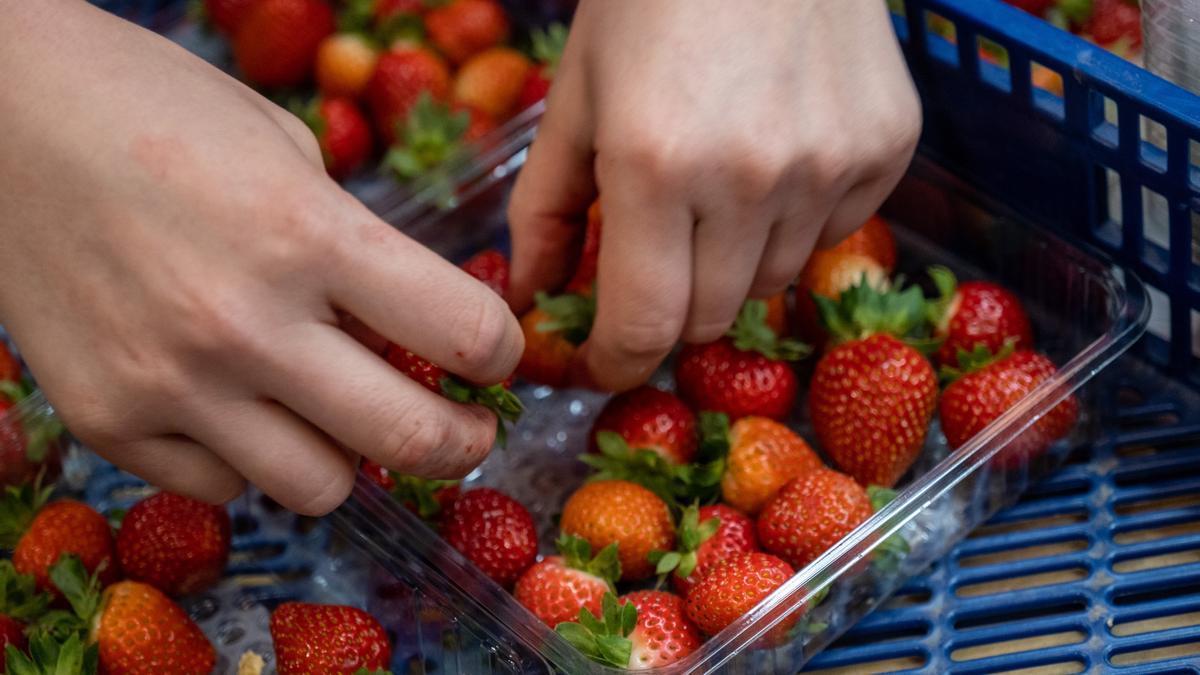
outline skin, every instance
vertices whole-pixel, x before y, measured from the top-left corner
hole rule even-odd
[[[483,408],[449,403],[392,369],[377,354],[385,337],[474,382],[497,383],[514,369],[524,342],[509,309],[487,288],[379,220],[325,175],[314,137],[299,121],[240,84],[163,39],[74,0],[6,4],[0,12],[0,120],[0,315],[47,395],[75,434],[104,457],[164,488],[218,503],[235,497],[248,479],[289,508],[314,515],[330,511],[348,495],[359,454],[395,470],[428,477],[458,477],[482,460],[493,443],[495,419]],[[757,1],[752,9],[726,0],[583,0],[538,141],[512,198],[514,307],[524,309],[535,291],[563,281],[565,252],[580,236],[587,203],[602,191],[606,221],[598,284],[599,312],[593,338],[582,348],[579,372],[604,388],[627,389],[644,380],[678,338],[705,342],[726,330],[744,297],[774,294],[795,276],[815,243],[833,243],[859,225],[889,192],[909,161],[920,124],[916,99],[879,0]]]
[[[597,283],[598,310],[591,338],[579,352],[578,380],[622,391],[643,382],[679,340],[709,342],[727,331],[746,296],[767,297],[784,289],[795,277],[815,245],[832,246],[858,228],[893,189],[910,161],[920,130],[920,107],[883,4],[877,0],[757,0],[753,4],[716,0],[582,0],[537,139],[513,193],[509,213],[514,245],[511,304],[519,311],[528,306],[536,290],[560,285],[581,233],[587,204],[602,194],[604,224]]]

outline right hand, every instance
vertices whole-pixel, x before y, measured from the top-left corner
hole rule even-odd
[[[164,488],[217,503],[234,498],[248,479],[285,506],[305,514],[325,514],[351,491],[357,453],[400,472],[430,477],[460,477],[481,461],[493,444],[496,419],[482,407],[452,404],[398,372],[338,325],[344,312],[379,334],[474,382],[499,383],[514,369],[524,344],[517,324],[498,295],[378,219],[325,175],[315,139],[299,120],[166,40],[75,0],[45,0],[4,6],[0,19],[0,117],[7,127],[0,141],[0,315],[49,399],[75,434],[104,457]]]

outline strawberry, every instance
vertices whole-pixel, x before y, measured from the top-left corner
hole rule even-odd
[[[1013,351],[1011,343],[994,357],[981,347],[971,353],[960,353],[960,369],[943,369],[943,373],[954,379],[945,389],[940,404],[941,426],[951,448],[958,449],[990,423],[1015,406],[1027,395],[1058,372],[1052,362],[1043,355],[1027,350]],[[1066,436],[1074,426],[1078,416],[1078,401],[1073,395],[1058,404],[999,452],[994,462],[1004,468],[1018,468],[1045,451],[1052,442]]]
[[[40,632],[35,632],[31,637],[26,651],[16,648],[7,654],[7,663],[9,675],[40,675],[76,673],[83,675],[91,675],[97,672],[98,664],[98,650],[95,644],[85,646],[85,640],[78,631],[61,641],[52,634]],[[0,648],[4,646],[3,628],[0,628]],[[5,673],[5,663],[0,661],[0,673]]]
[[[981,344],[988,352],[996,353],[1011,339],[1015,348],[1029,348],[1033,341],[1030,322],[1021,303],[1013,293],[994,283],[986,281],[970,281],[959,284],[951,271],[944,267],[936,266],[929,269],[929,274],[940,292],[940,299],[930,304],[930,316],[936,325],[937,335],[944,339],[936,354],[937,363],[952,366],[957,363],[959,349],[970,353]]]
[[[594,289],[594,285],[598,269],[598,258],[603,221],[600,202],[598,198],[590,206],[587,213],[587,222],[582,250],[574,272],[564,290],[569,293],[591,295]]]
[[[774,556],[759,552],[749,552],[720,561],[689,593],[687,600],[687,615],[704,634],[711,635],[716,634],[745,614],[789,579],[795,571],[788,563]],[[780,630],[782,624],[774,630]]]
[[[387,634],[377,619],[363,610],[348,606],[314,604],[301,602],[285,602],[272,611],[270,619],[270,631],[277,661],[278,675],[304,675],[309,673],[336,674],[352,674],[364,671],[386,671],[391,662],[391,648]]]
[[[821,461],[805,440],[789,428],[768,418],[758,417],[746,417],[735,423],[727,433],[729,447],[724,475],[721,480],[722,501],[745,513],[756,514],[776,492],[792,479],[800,475],[823,468]]]
[[[12,562],[19,573],[33,576],[39,589],[55,593],[50,576],[50,567],[65,554],[77,555],[89,573],[96,573],[104,584],[112,583],[118,577],[112,532],[107,520],[88,505],[73,500],[65,499],[46,504],[53,487],[42,488],[36,484],[8,488],[0,504],[0,547],[13,550]]]
[[[42,414],[25,414],[21,411],[11,412],[19,402],[29,395],[27,384],[11,381],[0,381],[0,487],[25,484],[34,481],[40,472],[44,479],[52,479],[59,471],[58,440],[63,430],[61,423],[53,416]]]
[[[1079,28],[1079,33],[1089,37],[1101,46],[1122,56],[1129,56],[1140,51],[1142,43],[1141,13],[1137,3],[1129,0],[1092,0],[1091,14]]]
[[[603,408],[592,427],[592,452],[597,451],[595,436],[599,431],[610,431],[618,434],[633,448],[653,450],[672,463],[684,465],[693,459],[697,450],[696,416],[676,395],[648,386],[643,386],[615,396]]]
[[[373,149],[370,125],[356,104],[350,98],[317,98],[297,113],[312,130],[318,141],[326,169],[330,176],[336,180],[344,179],[363,165]]]
[[[231,521],[226,509],[172,493],[161,492],[140,501],[131,508],[122,520],[116,543],[118,560],[127,578],[147,583],[172,596],[189,595],[205,589],[216,583],[222,575],[230,553]]]
[[[882,264],[864,252],[839,250],[835,248],[827,251],[814,251],[797,280],[796,309],[796,327],[800,337],[823,349],[829,337],[822,324],[814,295],[837,299],[840,294],[865,278],[871,286],[882,289],[887,287],[887,270]]]
[[[14,649],[21,653],[25,652],[27,645],[27,640],[25,634],[25,624],[22,623],[4,614],[0,613],[0,653],[6,652],[8,645],[12,645]],[[6,673],[5,663],[0,660],[0,673]]]
[[[683,600],[671,593],[660,591],[637,591],[618,599],[611,593],[604,595],[599,618],[588,608],[581,609],[577,622],[565,622],[558,625],[556,631],[589,658],[602,664],[632,670],[646,670],[672,664],[694,652],[703,643],[699,632],[687,617]]]
[[[655,563],[657,574],[669,574],[673,587],[678,594],[685,597],[692,587],[701,579],[720,561],[735,555],[758,550],[754,521],[740,512],[724,504],[719,504],[698,508],[694,505],[683,510],[677,531],[677,550],[670,552],[652,552],[651,561]]]
[[[506,441],[506,422],[515,423],[524,411],[523,405],[518,397],[509,390],[509,382],[484,386],[469,383],[401,346],[391,344],[384,355],[390,364],[431,391],[459,403],[470,403],[484,406],[497,415],[497,442],[503,446]]]
[[[479,110],[496,119],[506,119],[514,111],[531,64],[525,56],[516,50],[505,47],[494,47],[470,57],[457,71],[453,86],[453,95],[456,101]]]
[[[381,24],[399,15],[409,15],[419,17],[425,10],[425,0],[373,0],[373,12],[376,23]]]
[[[20,382],[22,373],[19,362],[2,340],[0,340],[0,382]]]
[[[257,0],[246,12],[233,38],[233,53],[238,67],[249,82],[264,87],[286,87],[301,84],[311,75],[318,48],[323,40],[335,30],[334,12],[325,0]]]
[[[537,533],[532,517],[522,505],[505,494],[490,488],[477,488],[463,493],[451,506],[442,525],[442,534],[448,543],[478,567],[490,578],[502,586],[509,587],[534,563],[537,555]]]
[[[204,15],[211,24],[226,35],[234,35],[253,4],[259,0],[203,0]]]
[[[516,110],[523,110],[546,98],[565,45],[568,33],[567,27],[560,23],[554,23],[544,30],[535,27],[531,32],[532,52],[535,64],[527,73],[517,100]]]
[[[319,45],[315,59],[315,77],[319,91],[325,97],[342,97],[357,98],[363,93],[374,72],[379,57],[378,50],[363,34],[342,32],[328,36]]]
[[[817,439],[827,456],[860,483],[892,487],[921,453],[937,400],[937,379],[931,364],[912,344],[929,347],[937,343],[928,336],[930,328],[925,320],[929,310],[919,288],[879,292],[864,281],[843,292],[838,302],[814,295],[835,345],[818,361],[809,390],[810,417]]]
[[[481,281],[503,298],[508,291],[510,274],[510,266],[508,258],[502,253],[494,249],[487,249],[474,255],[461,265],[462,269],[475,278]]]
[[[216,652],[202,631],[177,604],[153,586],[135,581],[119,581],[101,592],[96,574],[89,577],[79,558],[67,555],[53,565],[50,575],[59,591],[67,598],[74,614],[72,627],[79,633],[88,634],[98,647],[99,672],[109,675],[192,675],[211,672],[216,664]]]
[[[680,353],[675,372],[679,396],[694,409],[724,413],[734,420],[753,414],[781,420],[789,414],[794,404],[798,387],[796,375],[789,362],[803,357],[808,351],[807,346],[791,339],[782,339],[766,325],[767,303],[761,300],[747,300],[726,337],[707,344],[685,346]]]
[[[532,566],[517,580],[513,593],[516,600],[552,629],[560,623],[577,620],[582,607],[595,614],[601,613],[601,601],[605,594],[614,590],[614,584],[621,574],[616,544],[609,544],[592,558],[592,549],[586,540],[563,534],[556,543],[560,555],[548,557]]]
[[[767,313],[764,320],[766,324],[777,336],[784,337],[788,336],[790,331],[788,316],[788,300],[787,293],[783,292],[767,298],[764,300],[767,305]]]
[[[381,465],[369,459],[362,459],[360,466],[360,472],[370,480],[381,488],[389,492],[396,487],[396,482],[390,471]]]
[[[590,295],[567,293],[552,297],[540,292],[537,296],[537,306],[522,316],[520,323],[525,339],[525,348],[516,372],[523,378],[535,383],[561,387],[567,384],[571,365],[579,345],[585,341],[591,328],[595,313],[595,301]]]
[[[429,41],[453,64],[462,64],[472,56],[504,42],[508,38],[509,22],[503,8],[494,0],[450,0],[428,11],[424,18]]]
[[[366,87],[366,98],[374,117],[379,135],[389,145],[395,142],[423,92],[435,101],[446,101],[450,91],[450,72],[445,63],[433,52],[419,47],[401,46],[385,52],[378,59],[375,70]]]
[[[652,575],[655,567],[648,559],[648,554],[655,550],[670,550],[674,543],[674,527],[667,503],[652,491],[633,482],[622,480],[596,480],[585,484],[573,493],[564,504],[560,522],[561,532],[580,537],[589,542],[594,549],[601,549],[613,543],[617,543],[623,581],[644,579]]]
[[[872,504],[867,492],[850,477],[832,470],[817,470],[800,476],[789,483],[769,502],[758,516],[757,533],[764,549],[780,557],[796,568],[803,568],[873,514]]]
[[[428,479],[407,475],[397,474],[383,470],[391,487],[385,487],[400,504],[427,522],[437,525],[460,495],[460,485],[458,481],[451,480]]]
[[[463,141],[469,143],[477,143],[497,128],[497,123],[495,119],[478,109],[456,102],[451,108],[456,112],[467,112],[469,119],[468,126],[462,137]]]
[[[34,578],[17,572],[10,560],[0,560],[0,673],[6,672],[3,655],[7,645],[13,645],[14,649],[24,653],[27,644],[26,635],[27,624],[39,618],[45,613],[50,602],[50,596],[37,590]]]
[[[426,91],[420,95],[400,130],[400,134],[385,156],[383,164],[392,170],[401,181],[411,181],[425,176],[463,156],[464,144],[487,132],[491,128],[482,114],[467,108],[453,108],[436,100]],[[485,120],[484,127],[479,127],[480,119]]]

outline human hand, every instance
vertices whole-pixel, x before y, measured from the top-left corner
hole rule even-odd
[[[768,297],[788,287],[815,245],[832,246],[861,225],[891,191],[909,164],[919,134],[921,110],[882,2],[878,0],[768,0],[735,4],[725,0],[582,0],[537,137],[513,194],[509,210],[514,250],[511,302],[518,311],[527,307],[536,291],[561,285],[582,232],[586,206],[601,193],[605,220],[597,281],[597,313],[591,336],[578,353],[593,383],[620,391],[644,381],[678,340],[707,343],[726,332],[747,297]]]
[[[393,470],[430,477],[460,477],[479,462],[492,446],[497,420],[484,408],[451,403],[404,376],[340,327],[340,316],[353,315],[357,335],[377,333],[474,382],[497,383],[511,373],[523,348],[520,330],[503,301],[491,290],[382,222],[326,176],[314,137],[296,118],[165,40],[75,0],[11,4],[0,11],[0,69],[8,78],[0,93],[0,116],[7,124],[0,145],[0,314],[46,394],[75,434],[109,460],[167,489],[220,503],[240,493],[245,477],[287,507],[312,515],[330,511],[350,493],[357,452]]]

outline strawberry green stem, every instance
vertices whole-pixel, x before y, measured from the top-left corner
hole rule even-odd
[[[762,300],[747,300],[743,305],[737,318],[727,334],[732,339],[736,348],[740,350],[757,352],[769,359],[791,361],[799,360],[811,353],[811,347],[797,340],[779,338],[767,323],[768,309],[767,303]]]

